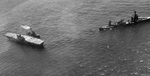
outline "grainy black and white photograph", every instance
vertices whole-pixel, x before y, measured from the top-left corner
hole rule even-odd
[[[150,0],[0,0],[0,76],[150,76]]]

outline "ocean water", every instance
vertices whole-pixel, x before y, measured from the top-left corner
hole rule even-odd
[[[1,16],[1,22],[4,26],[3,25],[4,30],[0,32],[1,33],[0,38],[0,75],[3,76],[149,76],[150,74],[150,26],[150,22],[146,22],[135,26],[131,26],[123,28],[118,28],[111,30],[104,31],[100,31],[97,29],[101,26],[108,24],[108,21],[111,20],[114,22],[123,19],[128,20],[133,15],[133,11],[136,10],[139,16],[150,16],[150,0],[29,0],[16,6],[11,10]],[[42,39],[44,39],[46,44],[45,49],[39,49],[33,48],[29,46],[20,45],[16,43],[10,41],[3,35],[8,31],[13,32],[20,33],[24,34],[24,31],[20,27],[20,25],[28,25],[32,27],[35,31],[41,35]]]

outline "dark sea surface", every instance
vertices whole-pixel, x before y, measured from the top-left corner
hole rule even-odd
[[[111,20],[114,22],[123,19],[128,20],[133,14],[134,10],[136,10],[139,16],[150,16],[150,0],[29,0],[25,1],[17,0],[21,2],[18,3],[14,2],[11,7],[11,1],[9,5],[8,10],[4,10],[0,16],[0,22],[1,28],[0,37],[0,76],[150,76],[150,22],[146,22],[135,26],[131,26],[123,28],[118,28],[111,30],[104,31],[100,31],[97,29],[101,26],[108,24],[108,21]],[[34,31],[41,35],[42,39],[44,39],[46,44],[45,49],[39,49],[33,48],[29,46],[20,45],[16,43],[10,41],[3,35],[8,31],[13,32],[20,33],[24,34],[24,31],[19,27],[22,25],[28,25],[32,27]],[[2,10],[8,8],[6,7],[4,8],[0,7]]]

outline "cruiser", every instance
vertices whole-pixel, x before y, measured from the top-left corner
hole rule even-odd
[[[99,31],[106,30],[111,30],[116,27],[120,27],[127,26],[136,25],[136,24],[148,21],[150,21],[150,17],[139,17],[136,13],[136,11],[134,11],[134,17],[131,17],[131,20],[129,20],[125,22],[123,21],[125,20],[121,20],[113,24],[112,24],[110,20],[109,23],[109,24],[101,27],[100,26]]]

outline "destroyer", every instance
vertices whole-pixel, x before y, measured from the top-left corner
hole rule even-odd
[[[99,31],[106,30],[110,30],[116,27],[120,27],[127,26],[136,25],[136,24],[148,21],[150,21],[150,17],[138,17],[138,14],[137,16],[136,11],[134,11],[134,16],[130,18],[132,19],[125,22],[123,21],[125,20],[121,20],[113,24],[112,24],[110,20],[109,23],[109,24],[101,27],[100,26]]]
[[[24,25],[20,27],[24,28],[22,29],[28,30],[30,31],[25,34],[33,37],[40,38],[40,35],[35,33],[30,26]]]

